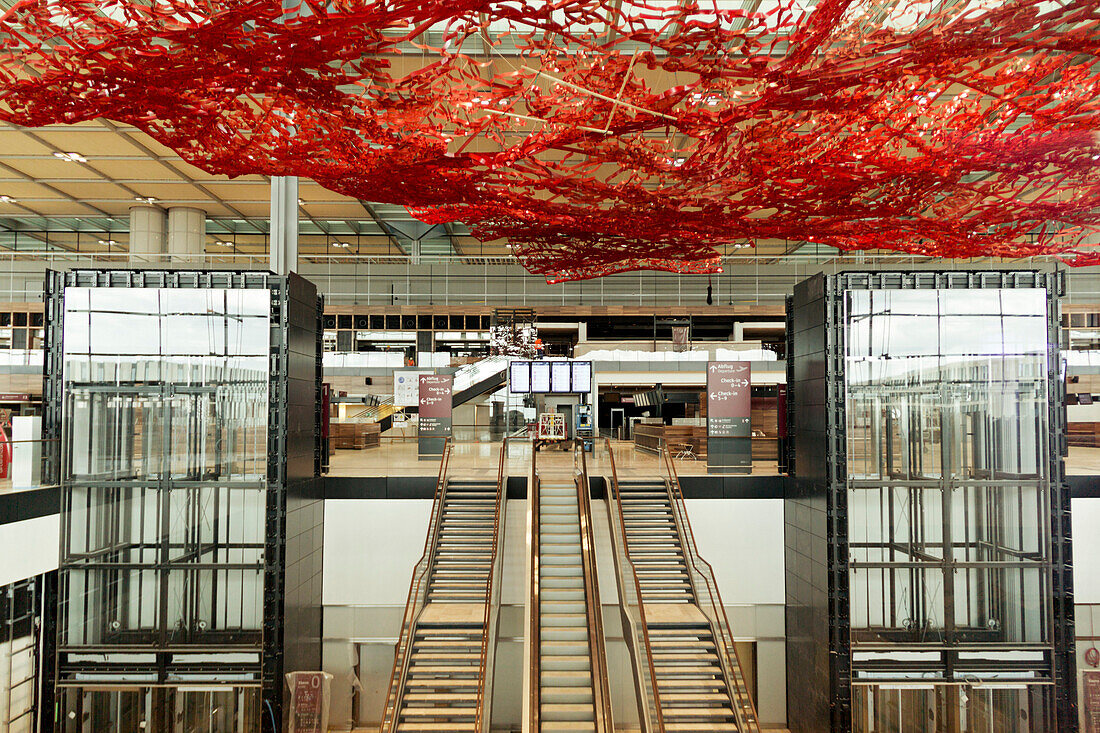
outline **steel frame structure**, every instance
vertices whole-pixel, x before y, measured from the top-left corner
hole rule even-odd
[[[810,695],[789,698],[788,724],[793,732],[867,730],[877,715],[912,721],[922,715],[932,718],[930,730],[959,731],[960,716],[990,721],[990,730],[1075,731],[1077,726],[1069,491],[1064,478],[1065,420],[1058,336],[1058,300],[1065,284],[1062,273],[1012,272],[853,272],[815,277],[800,284],[789,301],[788,356],[794,483],[785,505],[787,588],[788,686],[811,684]],[[921,321],[908,318],[899,343],[880,344],[880,372],[894,377],[874,384],[873,370],[852,357],[869,328],[856,322],[867,313],[852,305],[880,293],[952,298],[958,303],[999,291],[1013,296],[1005,311],[981,317],[1015,319],[1026,292],[1042,294],[1029,322],[1039,337],[1027,360],[1016,358],[1010,346],[981,357],[944,356],[945,333],[968,322],[931,310],[938,351],[920,355]],[[987,408],[997,400],[1011,400],[1012,420]],[[983,334],[972,330],[953,337],[981,342]],[[1019,320],[1002,326],[1002,334],[1018,331]],[[1023,718],[1010,723],[999,706]]]
[[[321,302],[313,285],[296,275],[281,277],[261,272],[78,270],[47,273],[44,415],[45,480],[61,484],[61,553],[57,602],[47,609],[44,657],[57,666],[44,688],[44,707],[57,716],[58,730],[83,730],[82,725],[140,725],[151,731],[174,731],[200,718],[221,729],[274,731],[282,728],[284,672],[320,667],[320,564],[323,524],[319,489]],[[133,312],[98,311],[90,294],[86,314],[65,299],[103,289],[146,289],[127,297],[136,302],[158,297],[161,310],[138,314],[161,330],[161,345],[138,357],[68,349],[66,341],[92,343],[94,317],[121,330]],[[191,310],[163,305],[199,297],[216,304]],[[189,319],[208,328],[197,335],[186,330]]]

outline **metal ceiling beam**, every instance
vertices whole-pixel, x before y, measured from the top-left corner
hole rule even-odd
[[[24,181],[39,185],[53,192],[59,196],[94,212],[100,216],[111,218],[110,214],[75,197],[43,181],[39,180],[16,168],[0,160],[0,169],[6,170]]]
[[[444,222],[443,226],[449,238],[453,252],[459,255],[464,255],[461,245],[460,245],[452,223],[450,222]]]
[[[382,230],[386,235],[393,246],[405,256],[409,256],[409,252],[400,244],[394,231],[383,219],[381,219],[370,204],[364,200],[359,199],[360,204],[370,217]]]
[[[144,152],[153,160],[169,171],[178,178],[195,187],[212,200],[232,212],[239,218],[243,220],[259,232],[266,235],[266,231],[257,225],[241,212],[226,201],[212,192],[202,184],[178,169],[167,160],[162,160],[158,154],[140,141],[134,137],[134,133],[117,125],[111,121],[102,118],[98,121],[108,128],[114,130],[123,136],[128,142]]]

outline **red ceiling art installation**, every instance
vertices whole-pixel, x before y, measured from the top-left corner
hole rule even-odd
[[[334,191],[367,200],[405,205],[425,222],[464,221],[481,240],[507,239],[524,266],[554,282],[641,268],[715,272],[723,246],[767,240],[820,243],[845,250],[885,249],[939,257],[1059,255],[1075,265],[1100,263],[1089,243],[1100,227],[1100,64],[1100,4],[1091,1],[1001,0],[866,0],[307,0],[285,12],[276,0],[24,0],[0,20],[0,118],[27,127],[105,118],[136,126],[205,171],[233,176],[255,174],[307,176]]]

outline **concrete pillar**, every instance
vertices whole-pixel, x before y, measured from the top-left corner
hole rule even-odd
[[[272,272],[283,275],[296,271],[298,262],[298,177],[271,177],[269,256],[269,264]]]
[[[206,223],[206,214],[203,210],[187,207],[173,207],[168,209],[168,223],[167,252],[174,258],[181,258],[181,264],[201,265],[205,247]]]
[[[148,205],[130,207],[130,226],[129,249],[131,255],[158,261],[162,255],[166,252],[167,242],[166,234],[168,217],[166,212],[159,207]]]

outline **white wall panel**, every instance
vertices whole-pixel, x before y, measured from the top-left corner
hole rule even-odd
[[[1074,599],[1076,604],[1100,604],[1100,498],[1072,499],[1071,508],[1073,540],[1074,575]]]
[[[0,585],[4,585],[57,569],[59,557],[59,515],[55,514],[38,518],[0,525]]]
[[[432,504],[431,500],[398,499],[352,500],[326,500],[325,505],[323,588],[323,604],[328,605],[404,605],[407,599],[413,568],[422,555]]]
[[[694,499],[685,501],[693,532],[701,556],[713,567],[723,602],[728,605],[785,603],[783,500],[741,499]]]

